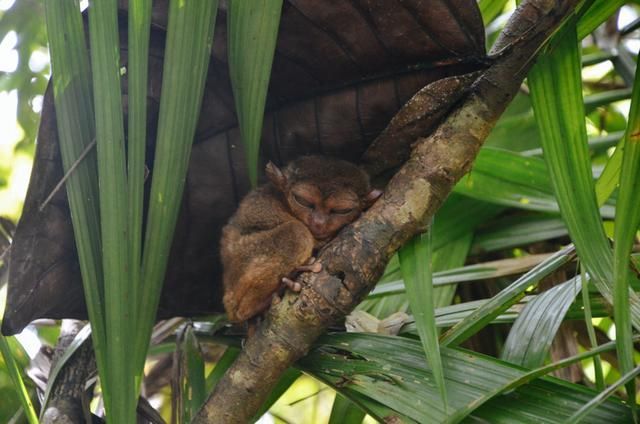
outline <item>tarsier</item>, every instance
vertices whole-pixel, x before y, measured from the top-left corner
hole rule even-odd
[[[241,202],[238,209],[223,230],[221,242],[221,254],[224,271],[224,306],[231,322],[243,322],[260,315],[270,306],[273,297],[284,286],[299,292],[302,286],[291,279],[298,273],[304,271],[320,272],[321,264],[315,260],[314,253],[334,237],[340,229],[353,221],[380,196],[381,191],[371,189],[367,174],[355,165],[345,161],[321,156],[305,156],[295,160],[282,170],[272,163],[267,164],[266,172],[269,182],[250,192]]]

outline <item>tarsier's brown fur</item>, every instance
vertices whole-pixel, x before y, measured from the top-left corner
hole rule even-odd
[[[255,189],[245,197],[223,231],[221,243],[221,255],[224,268],[224,303],[229,319],[234,322],[245,321],[262,313],[269,307],[272,297],[283,285],[283,280],[313,261],[313,253],[336,235],[339,230],[357,218],[381,193],[376,190],[371,190],[367,174],[356,166],[348,162],[321,156],[306,156],[294,160],[282,171],[272,164],[268,164],[266,172],[270,182]]]

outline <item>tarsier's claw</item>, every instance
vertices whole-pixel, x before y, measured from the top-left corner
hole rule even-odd
[[[282,277],[282,282],[291,290],[295,292],[300,292],[302,287],[301,284],[286,277]]]

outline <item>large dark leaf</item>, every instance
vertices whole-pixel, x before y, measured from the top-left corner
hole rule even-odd
[[[398,1],[393,0],[320,2],[309,0],[291,0],[284,3],[265,116],[260,159],[262,164],[269,160],[282,164],[302,154],[321,153],[356,161],[403,104],[422,87],[435,80],[480,69],[484,66],[484,31],[475,0]],[[249,188],[226,62],[226,10],[219,10],[213,52],[180,215],[175,235],[159,312],[160,316],[208,314],[221,311],[221,269],[218,257],[218,244],[221,228]],[[49,93],[45,98],[34,168],[22,218],[17,229],[10,260],[10,281],[2,332],[14,334],[35,318],[86,317],[71,224],[65,190],[60,190],[41,212],[40,206],[62,177],[52,98]],[[164,36],[167,16],[165,0],[154,3],[150,52],[147,161],[151,169],[161,83]],[[126,25],[123,21],[119,32],[126,47]],[[122,60],[126,67],[127,53],[123,47]],[[123,88],[125,102],[127,89],[124,79]]]

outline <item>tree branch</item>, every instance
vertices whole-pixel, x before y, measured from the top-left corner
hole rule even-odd
[[[85,422],[90,414],[88,405],[83,403],[85,396],[85,385],[90,376],[96,372],[96,367],[92,344],[88,338],[73,354],[61,369],[54,381],[50,378],[48,382],[51,386],[49,399],[42,414],[42,424],[74,423]],[[84,322],[73,320],[63,320],[60,336],[56,345],[51,365],[51,371],[55,368],[58,362],[62,360],[65,352],[83,326]]]
[[[458,180],[469,170],[482,144],[497,120],[516,93],[533,62],[536,53],[558,26],[575,8],[580,0],[530,0],[522,3],[513,15],[492,51],[494,63],[474,81],[466,96],[429,137],[415,140],[410,157],[389,183],[382,198],[356,222],[342,231],[318,256],[324,266],[321,273],[301,275],[304,289],[299,295],[288,293],[280,303],[272,306],[263,324],[247,342],[242,353],[220,382],[195,419],[195,423],[244,423],[249,421],[264,401],[282,373],[309,350],[313,342],[330,325],[340,321],[358,304],[375,285],[392,254],[418,231],[422,223],[434,215]],[[428,108],[424,97],[422,107]]]

